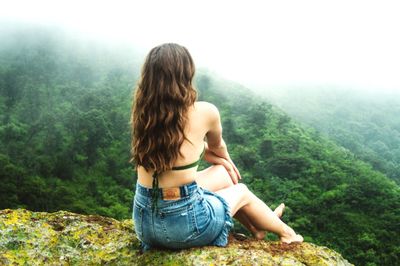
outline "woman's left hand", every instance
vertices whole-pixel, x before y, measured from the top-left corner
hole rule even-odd
[[[230,176],[233,183],[237,184],[239,179],[241,179],[241,177],[239,171],[231,159],[228,160],[223,158],[216,155],[212,152],[209,150],[207,148],[204,157],[205,160],[210,163],[224,166]]]
[[[238,170],[234,164],[232,160],[229,160],[229,161],[223,158],[218,157],[221,159],[221,165],[223,165],[229,174],[233,183],[236,184],[238,183],[239,179],[241,179],[241,177]]]
[[[238,169],[234,163],[230,158],[228,161],[231,165],[233,169],[233,170],[237,176],[238,180],[242,179],[241,178],[241,177],[240,173]]]

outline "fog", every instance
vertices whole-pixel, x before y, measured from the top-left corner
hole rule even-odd
[[[144,53],[156,45],[166,42],[176,42],[186,46],[192,54],[197,66],[206,68],[228,79],[239,82],[246,86],[265,90],[293,86],[306,87],[331,86],[356,88],[366,90],[376,89],[383,90],[400,90],[400,28],[399,3],[394,1],[216,1],[54,1],[3,1],[0,13],[1,20],[18,21],[41,25],[58,25],[76,31],[77,35],[101,39],[108,42],[126,42],[136,46]]]

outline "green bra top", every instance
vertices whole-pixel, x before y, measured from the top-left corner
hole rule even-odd
[[[157,201],[159,197],[158,174],[159,175],[160,173],[156,171],[155,171],[152,176],[153,177],[152,190],[152,208],[154,212],[157,207]],[[205,144],[204,147],[199,159],[196,161],[187,165],[182,166],[172,167],[171,171],[172,170],[183,170],[191,168],[198,165],[202,158],[205,152]]]
[[[182,166],[172,167],[172,170],[183,170],[191,168],[198,165],[202,158],[204,154],[205,150],[205,144],[204,147],[199,159],[196,161],[190,164]]]

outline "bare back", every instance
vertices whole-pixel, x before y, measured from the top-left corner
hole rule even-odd
[[[204,102],[195,102],[194,105],[189,108],[188,113],[188,120],[185,129],[185,135],[192,143],[185,140],[181,146],[180,150],[184,157],[179,156],[173,166],[180,166],[192,163],[198,160],[204,148],[204,143],[205,137],[211,130],[212,132],[215,119],[215,112],[211,109],[215,108],[210,103]],[[196,179],[197,173],[197,167],[198,166],[183,170],[173,170],[162,172],[159,176],[159,188],[168,187],[175,187],[190,183]],[[151,188],[153,179],[152,177],[153,171],[147,172],[143,167],[139,166],[138,169],[138,182],[143,186]]]

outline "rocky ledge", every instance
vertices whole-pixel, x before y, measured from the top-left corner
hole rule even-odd
[[[213,247],[194,248],[180,251],[154,250],[141,254],[139,250],[139,243],[134,233],[132,220],[118,221],[114,219],[95,215],[82,215],[64,211],[52,213],[34,212],[22,209],[13,210],[7,209],[0,211],[0,265],[97,265],[101,264],[116,265],[352,265],[335,251],[309,243],[293,244],[283,244],[279,242],[248,240],[239,241],[231,236],[229,245],[225,248]]]

